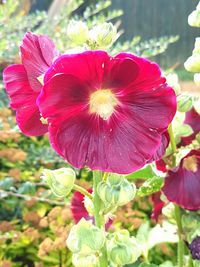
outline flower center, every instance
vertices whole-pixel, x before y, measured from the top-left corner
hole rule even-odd
[[[116,97],[112,91],[108,89],[100,89],[91,94],[89,102],[90,106],[90,112],[98,114],[102,119],[107,120],[113,113],[115,109],[115,107],[118,103],[118,101]]]
[[[187,158],[186,157],[183,161],[183,166],[186,170],[194,172],[194,173],[197,172],[198,168],[198,164],[197,159],[194,155],[192,156],[191,156]]]

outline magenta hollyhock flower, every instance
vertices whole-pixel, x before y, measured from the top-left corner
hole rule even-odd
[[[85,218],[87,220],[92,220],[94,224],[94,217],[90,215],[89,214],[84,205],[84,195],[79,192],[74,192],[73,196],[71,200],[71,206],[70,206],[73,217],[74,220],[76,224],[83,218]],[[106,224],[105,227],[107,230],[112,225],[112,221],[113,220],[109,219]],[[89,189],[88,192],[92,193],[92,189]]]
[[[161,197],[161,191],[157,192],[153,194],[152,195],[153,208],[151,216],[151,218],[157,222],[159,217],[160,214],[161,216],[162,210],[162,209],[165,205],[166,203],[163,201],[162,201],[160,197]]]
[[[173,202],[182,207],[189,210],[196,210],[200,209],[200,150],[192,150],[182,159],[179,167],[173,170],[168,172],[168,176],[166,177],[164,186],[163,186],[162,190],[165,195],[170,202]]]
[[[94,170],[99,170],[124,174],[130,173],[144,166],[153,156],[161,144],[163,134],[172,120],[176,111],[176,99],[174,91],[166,83],[165,78],[161,77],[161,73],[158,65],[147,60],[127,53],[121,53],[114,57],[109,56],[106,52],[100,51],[88,51],[83,53],[71,55],[64,55],[57,59],[45,75],[45,84],[37,102],[43,117],[48,119],[50,139],[53,148],[72,165],[78,168],[87,166]]]
[[[194,108],[191,109],[191,110],[186,113],[186,115],[184,123],[190,125],[193,130],[193,134],[187,137],[183,137],[181,138],[182,140],[181,145],[187,145],[191,143],[195,138],[196,134],[198,134],[200,131],[200,115],[196,112]]]
[[[24,37],[22,43],[20,47],[21,57],[22,64],[14,64],[7,67],[3,72],[3,78],[6,91],[9,96],[11,101],[10,105],[16,112],[16,117],[17,123],[22,132],[26,135],[31,136],[38,136],[44,134],[47,130],[47,125],[42,124],[40,120],[41,116],[38,108],[36,104],[36,100],[43,85],[39,82],[38,78],[45,74],[45,73],[51,65],[54,58],[58,56],[59,54],[55,47],[53,43],[47,36],[43,35],[36,35],[28,31]]]

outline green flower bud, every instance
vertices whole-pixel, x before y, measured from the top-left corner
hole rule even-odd
[[[118,206],[122,206],[126,204],[132,200],[135,196],[136,192],[136,188],[134,184],[129,182],[124,176],[116,174],[112,174],[108,177],[107,181],[102,181],[98,186],[97,191],[99,195],[105,206],[105,210],[108,211],[114,211]]]
[[[90,32],[90,34],[91,40],[97,44],[98,48],[105,48],[110,46],[115,41],[117,33],[116,27],[111,23],[106,23],[106,22],[104,23],[94,27]]]
[[[97,267],[99,266],[98,261],[99,263],[99,258],[95,255],[81,256],[78,254],[73,254],[72,259],[72,263],[73,261],[74,266],[79,267]]]
[[[187,71],[194,72],[200,72],[200,54],[193,54],[192,56],[188,58],[186,62],[185,61],[184,66]]]
[[[88,198],[90,197],[85,196],[84,199],[84,205],[86,209],[90,216],[91,214],[91,216],[94,215],[94,205],[92,199]]]
[[[141,247],[138,243],[138,242],[134,237],[130,237],[128,231],[124,230],[123,231],[112,234],[107,242],[107,251],[109,259],[113,263],[118,266],[122,266],[128,264],[134,263],[142,253]]]
[[[195,75],[194,73],[194,81],[197,86],[200,86],[200,73],[196,73]]]
[[[182,112],[186,112],[190,110],[192,108],[193,102],[193,97],[189,95],[184,95],[182,94],[178,96],[177,99],[177,105],[178,103],[177,107],[178,111]]]
[[[193,54],[200,54],[200,37],[197,37],[195,40],[195,46],[193,52]]]
[[[68,36],[74,44],[79,45],[81,45],[85,43],[89,37],[89,31],[87,26],[84,22],[80,21],[71,21],[68,26],[67,29],[67,34]]]
[[[170,221],[171,223],[172,221],[175,222],[175,209],[173,204],[171,203],[170,203],[166,205],[162,208],[162,212]]]
[[[200,27],[200,10],[196,10],[194,11],[189,15],[188,20],[188,24],[193,27]]]
[[[175,73],[171,73],[167,75],[166,78],[167,82],[174,90],[177,96],[179,94],[181,90],[179,82],[178,75]]]
[[[87,221],[83,218],[82,218],[77,225],[73,226],[71,230],[67,239],[67,245],[70,250],[74,253],[76,253],[80,255],[81,256],[88,256],[94,254],[100,250],[103,246],[105,241],[105,236],[104,231],[93,225],[91,221]]]
[[[195,110],[199,115],[200,113],[200,98],[198,98],[194,101],[193,105]]]
[[[55,170],[51,170],[45,169],[43,172],[43,177],[45,181],[51,189],[54,194],[58,197],[64,197],[68,195],[71,191],[74,185],[76,175],[73,169],[69,168],[62,168]]]

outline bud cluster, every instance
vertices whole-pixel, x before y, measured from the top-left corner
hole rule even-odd
[[[117,174],[110,174],[110,175],[106,181],[104,181],[100,182],[97,189],[98,193],[99,196],[103,203],[104,207],[103,206],[104,213],[113,212],[118,208],[116,207],[122,206],[128,203],[135,197],[136,193],[136,186],[132,183],[129,182],[124,176]]]
[[[198,37],[195,42],[195,46],[191,57],[188,58],[184,65],[186,69],[187,70],[195,73],[194,76],[194,82],[198,85],[200,85],[200,37]],[[193,27],[200,27],[200,1],[199,3],[194,11],[189,15],[188,20],[188,24]]]
[[[92,50],[99,49],[104,49],[110,47],[117,38],[117,30],[115,26],[111,23],[106,23],[106,22],[93,27],[90,30],[87,25],[87,24],[81,21],[71,21],[68,26],[67,31],[67,35],[74,45],[83,45],[85,44],[88,48]]]
[[[81,219],[77,225],[73,226],[67,239],[67,244],[68,248],[72,251],[73,255],[72,259],[73,263],[76,267],[83,267],[88,266],[93,267],[97,267],[98,265],[100,253],[101,248],[104,246],[105,240],[105,235],[104,231],[97,227],[93,225],[91,221],[87,221],[83,218],[84,219]]]

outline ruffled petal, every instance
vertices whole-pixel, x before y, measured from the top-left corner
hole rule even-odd
[[[24,66],[19,64],[20,65],[12,65],[6,68],[3,73],[3,78],[6,91],[10,98],[10,106],[17,111],[17,115],[16,119],[20,129],[25,135],[32,136],[36,136],[43,135],[47,130],[47,125],[43,125],[40,120],[40,113],[36,104],[36,99],[39,93],[34,92],[30,86]]]
[[[162,189],[163,193],[165,194],[169,201],[173,202],[182,207],[189,210],[196,210],[200,209],[200,150],[192,150],[187,156],[183,158],[180,164],[179,168],[169,172],[169,173],[165,180],[165,183]],[[187,163],[187,169],[184,164],[186,159],[193,157],[191,162]],[[194,166],[191,164],[195,164]]]
[[[157,87],[146,88],[144,86],[138,90],[134,86],[134,82],[129,89],[126,95],[126,89],[124,95],[120,96],[119,99],[122,103],[130,108],[135,116],[141,121],[148,127],[153,130],[157,130],[164,132],[172,120],[176,112],[176,98],[174,90],[166,84],[161,85]]]
[[[99,88],[99,87],[102,83],[103,78],[105,70],[105,66],[109,63],[110,58],[108,54],[106,52],[102,51],[88,51],[78,54],[63,55],[56,60],[50,69],[49,69],[44,78],[45,83],[51,78],[55,75],[59,73],[63,73],[72,75],[78,78],[84,82],[91,86],[95,89]]]
[[[42,86],[40,82],[39,82],[37,78],[44,74],[52,63],[54,58],[56,58],[59,54],[59,53],[56,49],[54,44],[50,39],[50,38],[44,35],[37,35],[30,32],[28,32],[24,37],[22,43],[20,47],[21,55],[22,62],[26,70],[29,82],[32,89],[39,92]]]

